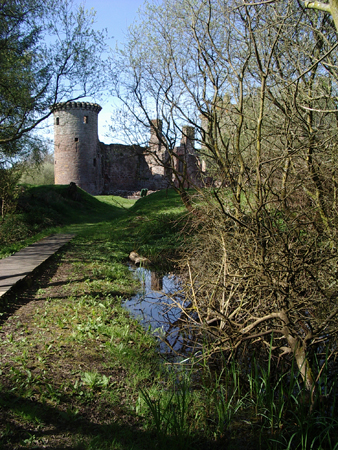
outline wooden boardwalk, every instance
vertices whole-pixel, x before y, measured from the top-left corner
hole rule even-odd
[[[0,260],[0,297],[10,290],[17,282],[24,279],[65,244],[69,242],[75,235],[73,234],[57,234],[45,238],[23,249],[11,256]]]

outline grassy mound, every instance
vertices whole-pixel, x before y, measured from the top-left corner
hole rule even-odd
[[[104,218],[112,218],[118,214],[119,208],[109,204],[104,203],[91,196],[78,188],[76,197],[70,193],[68,186],[51,186],[32,186],[34,187],[23,186],[17,205],[15,212],[5,217],[0,226],[0,245],[2,257],[12,253],[28,243],[38,239],[45,235],[55,231],[55,228],[76,223],[83,223],[88,222],[89,218],[92,222],[100,221]]]
[[[180,227],[179,219],[184,213],[179,196],[172,190],[158,192],[137,201],[113,196],[100,196],[94,197],[78,188],[75,193],[70,190],[68,186],[60,186],[49,185],[45,186],[23,186],[14,214],[7,215],[0,225],[0,258],[7,256],[17,251],[21,248],[49,234],[64,231],[79,233],[88,233],[89,226],[95,228],[97,233],[109,234],[109,239],[120,243],[121,251],[127,253],[134,250],[156,259],[165,252],[172,254],[174,249],[180,244],[180,237],[176,234]],[[113,229],[111,223],[119,218],[119,223],[114,223]]]

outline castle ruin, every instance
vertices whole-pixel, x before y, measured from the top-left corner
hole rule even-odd
[[[108,194],[126,191],[138,191],[144,188],[151,190],[158,190],[170,187],[174,181],[172,171],[169,166],[162,163],[169,160],[168,153],[160,138],[162,124],[159,120],[153,121],[154,126],[151,127],[149,144],[148,148],[135,145],[112,144],[108,145],[98,141],[98,115],[102,108],[98,104],[86,102],[68,102],[57,104],[53,111],[54,117],[54,162],[55,184],[67,184],[73,182],[92,195]],[[194,129],[190,127],[184,127],[180,146],[175,149],[176,159],[172,164],[176,174],[183,171],[183,164],[190,177],[196,178],[198,174],[198,161],[194,153]]]

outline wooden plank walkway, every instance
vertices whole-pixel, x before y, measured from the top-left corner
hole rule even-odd
[[[24,279],[65,244],[69,242],[76,234],[57,234],[45,238],[23,249],[11,256],[0,260],[0,297],[10,290],[17,282]]]

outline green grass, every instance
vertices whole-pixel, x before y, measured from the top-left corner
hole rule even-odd
[[[2,309],[4,314],[16,304],[23,304],[24,308],[4,322],[2,330],[0,371],[2,383],[0,429],[0,447],[5,448],[28,448],[46,444],[50,426],[56,428],[53,440],[60,448],[103,449],[155,449],[162,445],[162,436],[155,436],[151,418],[142,402],[140,391],[153,387],[155,392],[169,389],[174,381],[160,361],[157,352],[157,341],[151,333],[145,331],[121,306],[122,300],[131,296],[139,285],[125,264],[131,251],[136,250],[154,259],[175,253],[180,241],[179,230],[183,224],[185,211],[175,193],[159,192],[135,202],[109,196],[94,198],[84,195],[83,204],[75,211],[75,205],[61,195],[62,188],[45,188],[28,190],[30,204],[25,208],[39,214],[51,210],[54,214],[63,213],[64,226],[59,231],[77,231],[77,237],[51,260],[52,271],[45,281],[39,281],[31,287],[29,295],[26,291],[17,293],[15,298],[9,296]],[[171,413],[170,435],[165,435],[166,448],[177,448],[177,436],[187,449],[194,439],[190,435],[189,427],[173,421],[175,416]],[[179,412],[183,420],[186,408],[185,397],[177,393],[174,403],[170,403],[170,410]],[[29,313],[25,313],[26,297],[34,300]]]
[[[158,260],[165,251],[167,256],[172,255],[180,243],[180,238],[177,232],[183,224],[179,221],[185,212],[177,195],[173,190],[158,192],[137,201],[113,196],[100,196],[94,197],[79,189],[80,198],[75,201],[67,195],[68,186],[23,186],[16,213],[7,216],[0,226],[0,258],[7,256],[47,235],[63,232],[69,232],[89,236],[101,234],[102,238],[114,247],[117,241],[122,252],[135,251],[141,252],[150,257],[155,256]],[[124,245],[129,248],[123,251]]]
[[[85,192],[79,189],[79,199],[75,201],[68,196],[68,186],[46,186],[22,186],[22,190],[15,213],[8,215],[0,225],[0,257],[4,257],[37,240],[47,235],[61,232],[80,232],[88,228],[89,224],[94,224],[114,219],[124,213],[126,208],[132,205],[134,201],[123,201],[122,206],[115,205],[112,197],[96,199]]]
[[[25,314],[27,290],[17,293],[15,298],[8,298],[8,307],[14,302],[22,303],[24,308],[4,322],[2,329],[0,374],[2,383],[0,399],[1,409],[0,448],[27,448],[46,444],[50,440],[48,428],[55,427],[54,437],[59,441],[60,448],[91,448],[92,442],[96,442],[96,448],[112,448],[110,445],[114,438],[117,446],[132,445],[141,419],[135,413],[135,403],[139,386],[143,386],[156,376],[159,364],[154,336],[143,331],[138,322],[130,318],[126,310],[121,307],[121,301],[131,295],[135,290],[137,283],[128,268],[119,262],[120,254],[111,250],[111,246],[104,245],[102,228],[98,234],[91,228],[70,244],[64,253],[56,255],[51,262],[51,278],[33,285],[28,295],[36,300],[30,312]],[[145,432],[143,444],[134,448],[145,448],[150,444]]]
[[[175,193],[157,193],[137,202],[110,196],[92,197],[82,191],[80,202],[66,198],[67,186],[26,188],[19,203],[17,213],[7,218],[1,226],[1,239],[7,244],[2,249],[2,257],[50,232],[77,232],[76,238],[50,260],[51,274],[34,282],[30,289],[11,293],[3,299],[1,313],[3,320],[1,332],[3,338],[0,342],[0,370],[2,386],[0,397],[0,448],[28,448],[47,444],[50,426],[56,428],[53,439],[58,448],[158,448],[151,431],[147,431],[142,414],[137,413],[140,388],[164,382],[156,349],[157,343],[153,335],[144,331],[121,306],[121,302],[133,294],[139,285],[125,264],[131,251],[157,247],[160,254],[166,250],[173,252],[177,246],[175,235],[178,228],[167,219],[179,220],[184,212]],[[16,305],[24,306],[15,314]],[[26,314],[25,306],[33,308]]]
[[[221,370],[212,370],[201,356],[189,359],[187,364],[164,365],[157,354],[157,343],[152,333],[144,330],[121,305],[139,286],[126,264],[130,251],[136,251],[162,266],[170,265],[185,239],[182,230],[186,223],[186,214],[178,196],[172,191],[158,192],[136,201],[110,196],[92,197],[81,191],[81,201],[75,202],[65,195],[66,187],[43,187],[26,188],[24,195],[25,207],[19,206],[17,214],[5,219],[13,224],[12,230],[1,225],[2,239],[9,241],[18,235],[18,242],[9,243],[2,254],[24,245],[51,231],[76,232],[77,236],[63,250],[52,258],[43,276],[36,279],[30,287],[7,296],[1,308],[0,371],[0,448],[50,448],[138,450],[149,449],[272,449],[338,449],[338,429],[335,380],[329,382],[326,371],[321,372],[323,390],[317,392],[315,407],[311,408],[305,391],[295,373],[283,374],[281,367],[275,370],[270,358],[266,364],[259,364],[253,359],[244,372],[237,364],[223,361]],[[29,231],[20,233],[20,222]],[[59,223],[51,228],[48,219]]]

